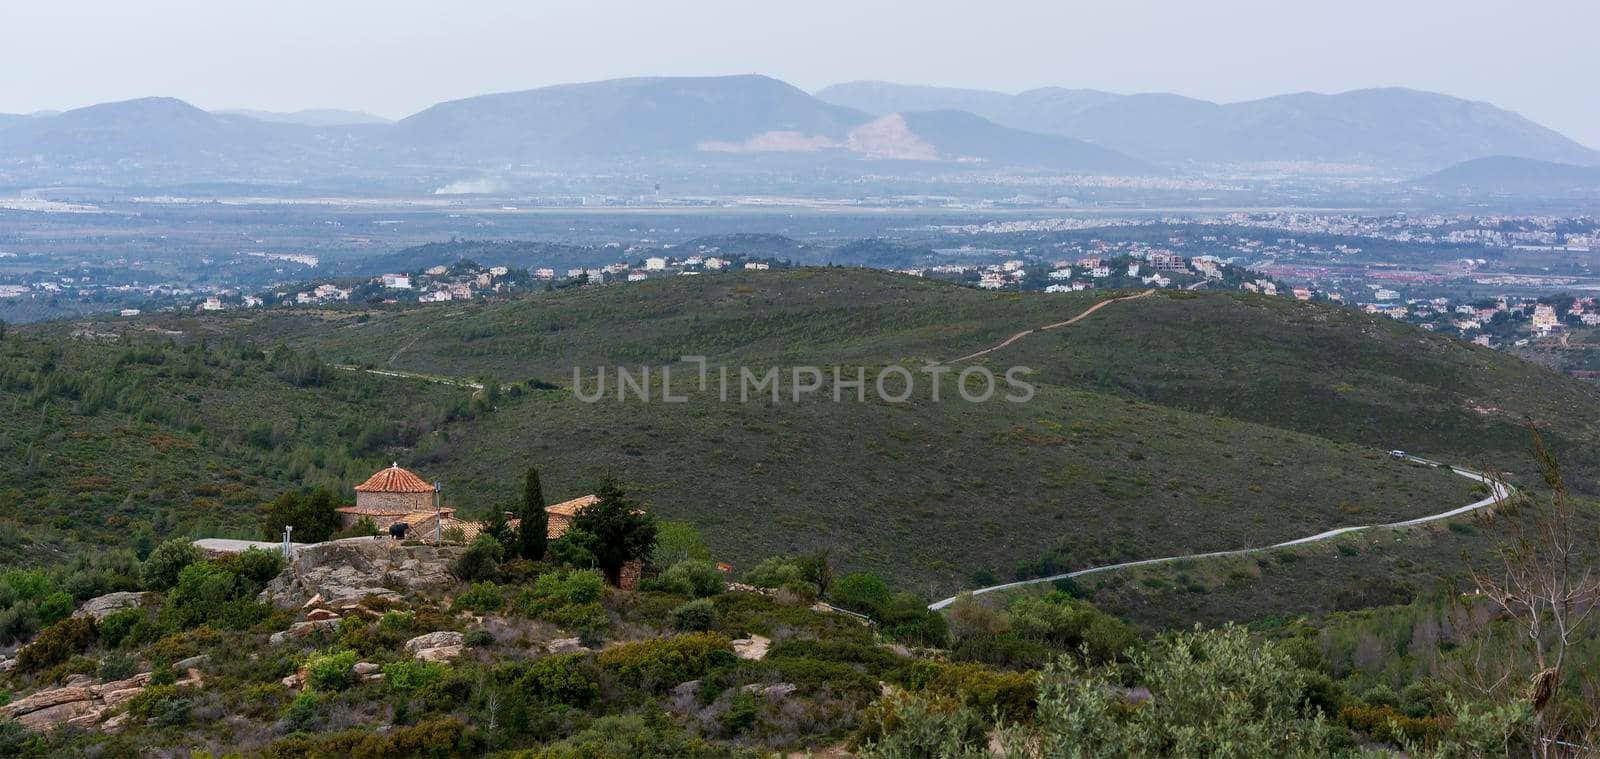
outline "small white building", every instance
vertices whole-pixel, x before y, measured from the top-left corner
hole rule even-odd
[[[662,271],[666,269],[667,265],[667,259],[663,257],[650,257],[645,259],[645,269],[648,271]]]

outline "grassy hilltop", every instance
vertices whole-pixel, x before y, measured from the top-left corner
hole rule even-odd
[[[1103,295],[999,295],[871,270],[811,269],[695,277],[434,307],[243,312],[219,317],[144,320],[213,346],[286,347],[295,357],[527,387],[487,400],[463,387],[331,370],[319,385],[298,387],[270,369],[271,354],[217,373],[216,396],[245,398],[236,417],[216,413],[188,432],[200,460],[253,480],[255,494],[307,480],[350,487],[372,466],[392,458],[450,484],[451,499],[471,512],[511,499],[525,464],[541,465],[551,497],[578,496],[608,470],[630,481],[658,514],[702,526],[719,557],[743,564],[777,551],[829,547],[845,566],[873,569],[920,593],[954,591],[984,571],[1002,577],[1129,559],[1275,542],[1338,526],[1429,514],[1470,500],[1467,480],[1386,457],[1381,449],[1400,447],[1463,463],[1512,468],[1527,459],[1523,417],[1539,420],[1581,473],[1586,462],[1572,452],[1594,427],[1593,392],[1546,370],[1390,322],[1323,306],[1244,295],[1167,293],[1110,305],[1075,326],[1034,334],[977,361],[1000,371],[1014,363],[1032,367],[1039,394],[1029,403],[964,404],[947,376],[936,404],[920,367],[990,346],[1017,332],[1077,315]],[[592,368],[671,364],[684,355],[706,355],[710,365],[863,367],[869,379],[890,363],[910,368],[920,385],[908,404],[831,402],[829,389],[794,404],[786,382],[781,402],[725,403],[691,388],[692,365],[674,368],[684,403],[578,402],[567,389],[574,367]],[[91,373],[117,356],[84,340],[54,341],[55,349]],[[234,488],[234,499],[201,503],[214,522],[249,525],[250,499]],[[138,522],[145,486],[95,497],[122,504]],[[153,390],[194,381],[157,368],[148,384]],[[319,463],[284,470],[282,445]],[[42,482],[22,499],[65,499]],[[199,516],[180,505],[160,528]],[[174,434],[156,419],[136,435]],[[262,448],[262,424],[281,435]]]

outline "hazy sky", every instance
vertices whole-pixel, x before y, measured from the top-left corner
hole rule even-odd
[[[558,83],[638,75],[770,74],[810,90],[838,81],[871,79],[1009,90],[1055,85],[1128,92],[1165,90],[1224,102],[1303,90],[1330,92],[1370,86],[1405,86],[1490,101],[1600,148],[1600,3],[1593,0],[1175,0],[1155,2],[1140,0],[902,0],[636,0],[464,0],[429,2],[406,0],[0,0],[0,113],[56,109],[148,95],[174,95],[206,108],[355,108],[399,118],[440,100]]]

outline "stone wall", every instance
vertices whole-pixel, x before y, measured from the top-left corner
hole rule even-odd
[[[384,529],[405,514],[417,511],[431,511],[433,507],[433,493],[400,493],[356,492],[356,507],[394,513],[392,517],[365,515],[374,522],[379,529]],[[341,526],[347,528],[359,521],[364,515],[345,512],[341,512]]]

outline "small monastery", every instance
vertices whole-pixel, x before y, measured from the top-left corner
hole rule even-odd
[[[342,528],[349,528],[364,518],[369,519],[382,532],[397,523],[406,523],[408,536],[430,542],[445,531],[460,529],[465,541],[471,542],[482,529],[483,523],[456,518],[457,509],[443,505],[437,487],[395,463],[376,473],[355,488],[355,505],[338,507]],[[599,501],[593,494],[546,506],[548,539],[553,540],[563,536],[582,509]],[[637,584],[642,568],[634,562],[623,568],[622,584],[625,589]],[[508,524],[520,530],[520,519],[511,519]]]

